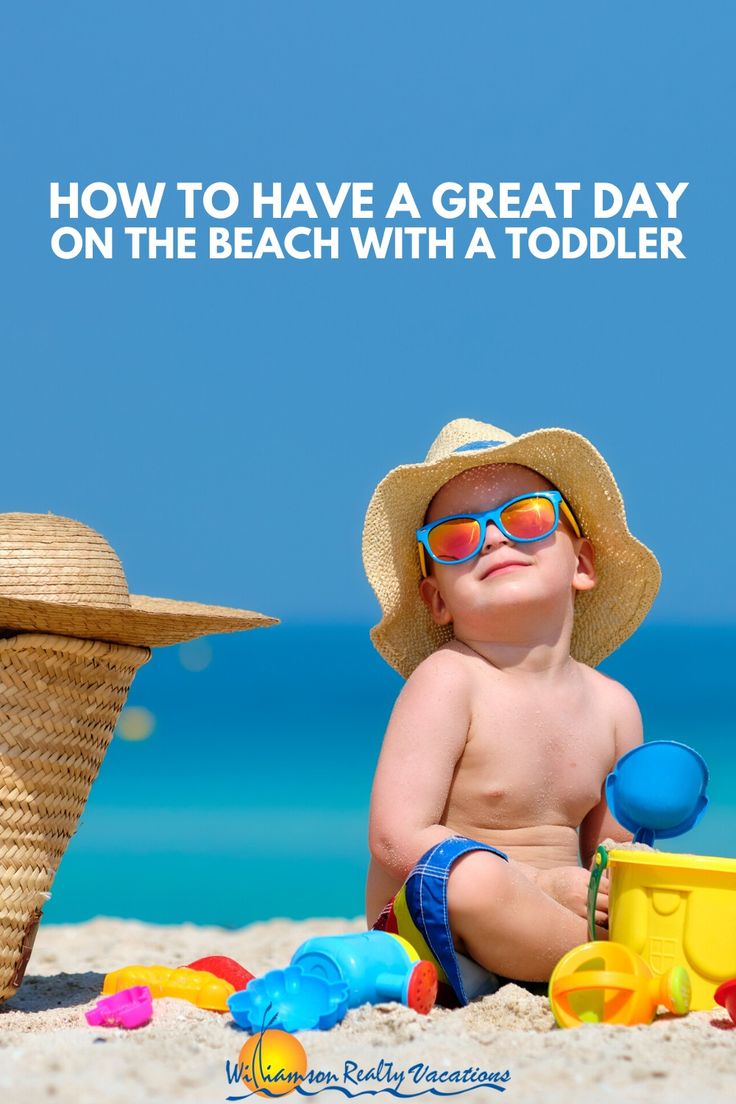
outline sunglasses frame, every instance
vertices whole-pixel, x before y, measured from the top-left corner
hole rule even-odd
[[[583,536],[579,526],[570,508],[558,490],[531,492],[517,496],[490,510],[480,513],[467,512],[443,517],[425,525],[416,531],[421,568],[423,578],[428,576],[425,554],[428,554],[433,561],[442,565],[457,565],[464,563],[478,555],[485,539],[488,522],[491,521],[507,539],[515,543],[532,543],[546,538],[557,530],[561,511],[569,521],[577,537]],[[432,551],[429,545],[429,533],[437,526],[446,521],[469,519],[479,522],[480,534],[478,544],[474,551],[461,559],[445,560],[438,558]],[[538,536],[527,538],[516,537],[507,530],[501,521],[501,513],[517,502],[535,498],[545,498],[553,504],[555,514],[553,526],[546,532]]]

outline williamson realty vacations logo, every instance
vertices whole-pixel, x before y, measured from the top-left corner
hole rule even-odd
[[[227,1102],[243,1101],[255,1095],[275,1098],[295,1093],[308,1097],[332,1090],[348,1098],[385,1093],[395,1098],[410,1099],[426,1094],[437,1096],[457,1096],[483,1087],[503,1094],[509,1086],[511,1075],[509,1070],[491,1071],[475,1066],[458,1069],[438,1069],[425,1062],[417,1062],[406,1068],[400,1068],[392,1061],[381,1058],[378,1063],[366,1068],[356,1061],[345,1059],[340,1070],[308,1068],[307,1054],[299,1040],[287,1032],[267,1026],[264,1017],[263,1027],[242,1047],[237,1063],[226,1062],[226,1077],[231,1094],[226,1097]],[[233,1094],[236,1085],[242,1091]]]

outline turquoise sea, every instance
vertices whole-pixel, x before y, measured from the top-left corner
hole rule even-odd
[[[235,636],[211,638],[200,650],[160,649],[136,677],[127,705],[149,710],[156,722],[150,737],[139,741],[114,737],[76,834],[62,862],[45,915],[46,922],[81,921],[101,914],[164,923],[190,922],[234,926],[272,917],[349,916],[361,914],[367,855],[367,813],[372,774],[391,707],[402,683],[372,649],[366,626],[282,626]],[[736,626],[645,626],[602,667],[629,687],[642,705],[647,739],[677,739],[698,749],[710,765],[710,806],[701,824],[685,837],[664,844],[668,849],[736,857],[736,757],[731,660],[736,642]]]

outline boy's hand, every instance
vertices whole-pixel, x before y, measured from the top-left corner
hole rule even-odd
[[[588,871],[581,867],[566,866],[540,871],[537,880],[537,885],[556,901],[577,915],[587,919],[587,897],[590,875]],[[608,917],[608,881],[606,871],[601,881],[597,898],[595,919],[597,924],[606,924]]]

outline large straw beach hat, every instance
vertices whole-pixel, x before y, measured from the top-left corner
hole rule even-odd
[[[421,575],[416,536],[432,498],[445,483],[467,469],[500,463],[524,465],[541,474],[562,493],[574,512],[583,534],[592,541],[596,557],[597,582],[594,589],[576,594],[571,655],[594,667],[633,633],[647,613],[658,591],[661,574],[655,555],[628,531],[621,493],[606,462],[589,441],[575,432],[557,428],[540,429],[517,437],[491,424],[464,418],[451,421],[439,432],[424,461],[396,467],[380,482],[369,503],[363,531],[363,559],[367,575],[381,606],[383,618],[371,631],[372,642],[388,663],[407,679],[419,663],[452,637],[452,626],[436,626],[418,592]]]
[[[232,632],[276,623],[276,619],[249,611],[130,594],[120,560],[105,539],[89,527],[71,519],[49,515],[0,513],[0,1002],[10,997],[21,983],[43,907],[59,863],[86,802],[137,669],[150,658],[150,647],[176,643],[209,633]]]
[[[275,624],[277,620],[256,612],[204,604],[130,594],[123,568],[117,554],[99,533],[78,521],[49,514],[0,513],[0,629],[32,630],[145,647],[169,645],[212,633],[224,633]]]

